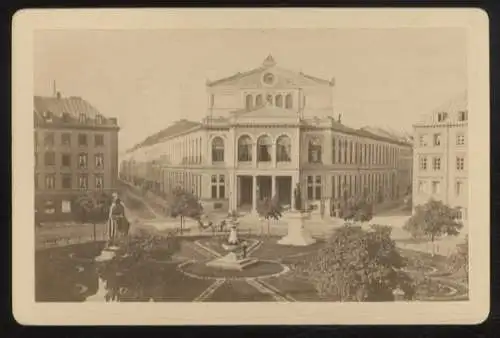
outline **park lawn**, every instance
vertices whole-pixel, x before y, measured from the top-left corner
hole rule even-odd
[[[94,228],[93,224],[68,224],[68,225],[53,227],[41,227],[35,228],[35,248],[38,249],[44,248],[48,246],[75,244],[94,240]],[[96,240],[104,240],[106,225],[102,223],[100,224],[96,224]]]
[[[276,244],[281,237],[263,237],[262,244],[258,249],[251,254],[251,256],[263,259],[272,260],[281,260],[291,256],[307,254],[308,253],[317,251],[324,246],[324,242],[319,240],[315,243],[311,245],[307,246],[289,246]]]
[[[292,272],[282,276],[276,277],[272,277],[263,279],[264,282],[279,290],[282,294],[287,295],[291,297],[297,301],[309,302],[328,301],[334,301],[337,299],[325,298],[320,296],[317,292],[313,284],[307,279],[296,275]]]
[[[254,287],[250,285],[244,280],[226,280],[209,298],[204,301],[213,302],[266,302],[275,301],[271,295],[261,293],[261,292]]]

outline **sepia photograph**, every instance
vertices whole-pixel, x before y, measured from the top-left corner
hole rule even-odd
[[[229,14],[219,11],[127,11],[115,16],[105,12],[93,22],[76,12],[25,11],[13,25],[31,39],[15,43],[30,46],[16,59],[20,70],[30,57],[32,65],[13,76],[14,91],[22,105],[13,108],[13,147],[19,151],[14,166],[14,194],[20,191],[14,204],[14,276],[25,280],[14,289],[14,310],[17,294],[24,294],[22,317],[38,323],[54,323],[55,316],[27,310],[27,306],[71,306],[75,323],[90,323],[91,309],[135,312],[166,306],[162,325],[172,322],[213,323],[256,322],[266,311],[282,313],[266,318],[279,324],[291,309],[300,309],[304,325],[318,308],[325,323],[350,322],[361,324],[384,309],[391,314],[416,305],[422,318],[413,322],[453,321],[453,312],[432,319],[432,308],[457,309],[456,321],[484,320],[489,310],[489,141],[487,65],[487,45],[471,59],[474,41],[487,41],[487,16],[477,11],[428,11],[412,21],[412,10],[385,14],[396,19],[390,26],[381,11],[317,12],[284,10],[233,12],[240,20],[212,22]],[[287,22],[302,18],[288,27],[263,22],[281,15]],[[341,24],[364,14],[364,25]],[[114,323],[115,319],[102,314],[100,324]],[[328,17],[340,19],[337,27],[326,24]],[[451,18],[436,25],[437,13]],[[358,307],[365,313],[359,319],[353,316]],[[193,311],[199,302],[218,307],[201,307]],[[347,313],[333,319],[330,311]],[[471,266],[482,275],[471,276]],[[59,310],[60,325],[65,311]]]

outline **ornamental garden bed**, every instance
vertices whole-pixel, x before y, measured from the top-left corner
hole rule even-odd
[[[262,293],[255,288],[244,281],[235,280],[231,281],[227,280],[217,289],[216,289],[212,295],[208,297],[205,301],[210,302],[267,302],[274,301],[274,299],[271,295]]]
[[[179,267],[180,270],[194,277],[211,279],[220,278],[238,279],[243,278],[253,278],[263,276],[269,276],[282,273],[285,269],[284,266],[276,262],[262,261],[258,261],[258,262],[245,268],[243,271],[231,270],[227,270],[214,267],[210,267],[206,265],[206,262],[194,262],[186,264],[183,266]]]

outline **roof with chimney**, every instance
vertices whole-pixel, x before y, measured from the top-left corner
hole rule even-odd
[[[222,86],[229,86],[241,84],[244,85],[262,85],[261,81],[263,73],[271,72],[276,74],[278,83],[276,85],[297,86],[304,86],[321,85],[334,86],[334,79],[328,80],[303,73],[279,67],[272,55],[268,55],[261,64],[261,66],[244,72],[238,72],[230,76],[213,81],[207,81],[207,86],[212,87],[221,85]]]

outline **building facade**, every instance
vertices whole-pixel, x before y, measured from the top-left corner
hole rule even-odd
[[[421,121],[414,125],[414,138],[415,142],[414,155],[414,176],[413,205],[417,206],[425,203],[431,199],[439,200],[452,207],[461,207],[461,219],[467,222],[468,190],[468,169],[467,165],[468,159],[468,119],[467,94],[463,93],[435,110]]]
[[[392,138],[382,137],[364,130],[350,128],[342,124],[340,114],[333,118],[333,93],[334,81],[321,79],[312,76],[282,68],[269,55],[260,67],[219,80],[207,83],[207,116],[200,122],[182,120],[146,140],[129,151],[121,163],[121,177],[135,183],[145,180],[160,193],[168,193],[174,186],[181,185],[197,194],[205,203],[231,210],[242,209],[255,210],[258,200],[266,197],[277,196],[283,205],[294,205],[294,190],[299,184],[303,200],[313,204],[325,199],[332,205],[344,198],[365,193],[379,202],[401,198],[411,185],[411,177],[402,178],[401,173],[411,169],[412,165],[400,160],[411,148],[410,144]]]
[[[118,133],[119,129],[116,118],[108,118],[99,113],[94,107],[80,97],[61,97],[59,93],[54,97],[34,96],[34,119],[35,209],[40,220],[45,221],[72,219],[73,202],[76,197],[84,193],[95,191],[111,192],[116,190],[118,181]]]

